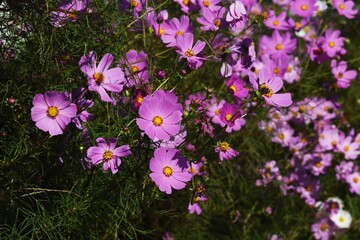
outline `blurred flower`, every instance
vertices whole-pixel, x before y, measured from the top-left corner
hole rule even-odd
[[[161,147],[154,150],[154,157],[150,159],[150,177],[160,189],[160,191],[170,194],[172,193],[172,188],[179,190],[185,188],[187,182],[191,180],[192,176],[187,170],[188,166],[187,160],[181,157],[179,152],[175,149]]]
[[[71,118],[76,117],[77,108],[75,104],[71,103],[70,99],[65,93],[61,93],[54,91],[48,91],[43,94],[37,94],[32,101],[33,105],[31,109],[31,117],[34,122],[36,122],[36,126],[40,129],[46,132],[48,131],[50,135],[58,135],[62,134],[66,126],[71,122]]]
[[[192,200],[194,201],[190,201],[188,206],[188,210],[190,214],[192,214],[196,212],[197,215],[200,215],[202,213],[202,209],[200,207],[199,202],[203,201],[207,201],[209,199],[205,196],[201,196],[203,197],[196,197]]]
[[[335,77],[337,81],[336,85],[340,88],[347,88],[350,86],[350,82],[356,78],[357,74],[358,73],[354,70],[351,70],[347,71],[347,63],[344,61],[340,61],[338,65],[335,59],[334,58],[331,62],[331,71],[334,77]]]
[[[232,74],[226,81],[226,85],[228,88],[228,92],[229,90],[230,94],[239,99],[245,98],[248,94],[248,90],[245,86],[245,82],[239,78],[236,74]]]
[[[138,53],[138,52],[134,50],[131,50],[126,53],[126,58],[120,60],[118,66],[124,71],[126,80],[126,85],[127,87],[131,87],[135,85],[140,86],[145,82],[149,82],[149,73],[147,69],[148,62],[147,61],[148,57],[146,53],[142,51]]]
[[[75,88],[77,89],[73,89],[69,96],[73,103],[76,104],[77,108],[77,114],[73,119],[72,117],[72,122],[75,123],[76,127],[81,130],[82,130],[82,122],[86,122],[91,119],[93,115],[86,111],[86,109],[93,107],[94,103],[94,101],[92,100],[88,100],[84,98],[86,91],[84,88]]]
[[[61,27],[65,26],[68,22],[77,22],[81,15],[77,13],[83,13],[87,11],[88,6],[90,2],[90,0],[71,0],[70,2],[67,0],[63,0],[63,1],[59,3],[57,7],[60,11],[52,11],[50,14],[50,23],[55,27]]]
[[[318,43],[321,47],[321,48],[330,58],[335,57],[337,53],[344,54],[346,53],[346,50],[343,48],[345,39],[344,37],[340,37],[341,32],[338,30],[327,29],[329,30],[326,30],[324,36],[323,36],[318,39]]]
[[[330,216],[331,221],[333,221],[336,225],[337,227],[341,229],[345,228],[349,228],[352,221],[352,219],[351,215],[348,211],[340,209],[337,213]]]
[[[292,0],[290,4],[290,10],[296,15],[306,18],[310,18],[316,10],[318,10],[319,7],[315,5],[317,1],[318,0]]]
[[[87,158],[91,159],[93,165],[97,165],[103,162],[103,171],[106,172],[110,168],[113,174],[117,173],[120,165],[121,161],[120,157],[128,157],[131,153],[129,145],[123,145],[116,148],[117,139],[113,138],[109,139],[109,145],[104,138],[96,138],[96,147],[90,147],[87,151]]]
[[[338,14],[344,16],[349,19],[353,19],[358,12],[358,10],[357,9],[353,9],[354,5],[354,2],[351,0],[332,0],[332,4],[335,9],[337,10]]]

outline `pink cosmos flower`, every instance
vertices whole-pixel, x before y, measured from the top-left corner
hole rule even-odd
[[[178,50],[175,51],[181,55],[179,59],[186,58],[189,67],[193,69],[197,69],[201,66],[203,61],[207,59],[201,54],[201,52],[204,48],[206,44],[203,41],[199,40],[196,42],[194,46],[193,47],[194,38],[193,34],[187,33],[183,35],[179,35],[176,40],[178,49]]]
[[[153,95],[149,95],[143,98],[142,102],[139,108],[139,118],[136,119],[137,124],[141,130],[145,131],[146,135],[150,138],[155,141],[160,140],[169,140],[171,136],[178,134],[180,130],[180,123],[182,119],[183,109],[181,105],[177,102],[178,98],[175,94],[170,92],[166,92],[162,90],[158,90],[153,93]]]
[[[212,117],[212,122],[218,124],[222,125],[222,122],[220,118],[220,110],[223,106],[225,104],[225,100],[220,100],[219,104],[218,102],[217,104],[216,100],[215,98],[207,109],[207,114],[211,119]]]
[[[81,124],[82,122],[86,122],[92,118],[92,114],[86,111],[89,108],[93,107],[94,103],[94,101],[92,100],[88,100],[84,98],[86,91],[84,88],[75,88],[77,89],[73,89],[69,96],[73,103],[76,104],[77,108],[77,114],[73,119],[72,117],[72,122],[74,122],[77,128],[81,130],[83,129]]]
[[[350,174],[349,174],[345,177],[345,181],[350,185],[350,192],[354,193],[358,195],[360,195],[360,173],[358,172],[354,172]]]
[[[290,8],[293,13],[301,17],[310,18],[316,10],[318,10],[319,7],[315,5],[317,1],[318,0],[293,0],[290,4]]]
[[[325,33],[325,36],[319,38],[318,40],[318,44],[321,45],[322,50],[327,53],[327,54],[330,58],[335,57],[337,53],[344,54],[346,53],[346,50],[343,48],[345,39],[344,37],[340,37],[341,32],[338,30],[327,29]]]
[[[230,147],[229,143],[224,141],[218,144],[215,149],[215,152],[219,153],[219,157],[220,159],[219,163],[221,164],[225,158],[226,161],[227,160],[229,160],[237,156],[238,156],[239,153],[235,150]]]
[[[277,16],[273,10],[270,10],[268,16],[268,18],[265,22],[264,20],[264,25],[271,29],[280,30],[287,30],[291,27],[290,26],[286,20],[286,13],[285,11],[279,12],[281,13]]]
[[[245,98],[248,94],[248,90],[245,86],[245,85],[244,81],[239,78],[236,74],[232,74],[226,81],[226,85],[229,89],[230,94],[234,96],[235,98],[240,99]]]
[[[195,197],[192,203],[190,200],[188,207],[188,210],[190,214],[197,213],[195,214],[200,215],[202,213],[202,209],[200,207],[199,202],[203,201],[207,201],[209,199],[205,196],[200,196],[202,197]]]
[[[188,16],[184,15],[182,15],[179,20],[176,18],[174,18],[169,21],[165,21],[162,25],[162,30],[161,39],[166,45],[167,43],[167,47],[173,47],[177,45],[176,38],[177,40],[178,36],[182,36],[187,33],[192,33],[193,29],[190,23],[190,20]]]
[[[222,8],[218,11],[211,11],[210,9],[204,8],[201,13],[200,17],[197,18],[197,22],[201,24],[202,26],[199,28],[203,31],[217,31],[221,26],[222,20],[221,20],[226,10],[224,9],[226,8]]]
[[[196,0],[174,0],[174,2],[176,2],[180,4],[181,10],[185,13],[189,14],[189,13],[199,9],[199,5],[198,7]]]
[[[229,133],[233,131],[237,131],[241,129],[242,126],[246,123],[244,119],[240,117],[244,114],[243,110],[239,110],[239,106],[227,103],[224,103],[224,104],[220,110],[219,109],[219,114],[221,122],[220,125],[223,127],[227,126],[226,127],[225,131]]]
[[[340,88],[347,88],[350,86],[350,82],[356,78],[357,74],[358,73],[354,70],[351,70],[347,71],[347,63],[344,61],[340,61],[338,65],[335,59],[334,58],[331,62],[332,71],[331,69],[331,71],[334,77],[335,77],[337,81],[336,85]]]
[[[115,68],[109,69],[110,66],[114,58],[110,53],[105,54],[98,65],[96,65],[96,60],[93,52],[91,51],[88,56],[82,56],[79,62],[80,70],[87,76],[89,89],[91,91],[95,91],[99,93],[101,100],[108,102],[112,102],[114,101],[108,94],[106,90],[113,92],[120,92],[122,91],[125,80],[123,71],[119,68]]]
[[[345,159],[350,160],[348,159],[352,160],[356,159],[360,154],[360,152],[359,143],[355,142],[351,136],[346,136],[348,137],[342,137],[342,138],[339,142],[337,147],[339,152],[342,152],[344,155]]]
[[[126,86],[129,87],[136,85],[140,86],[142,83],[150,81],[149,80],[149,73],[147,69],[147,64],[148,66],[147,59],[148,57],[146,53],[142,51],[138,53],[134,50],[131,50],[126,53],[126,58],[119,61],[119,65],[123,70],[125,74],[126,81]]]
[[[287,107],[291,105],[292,103],[291,94],[289,93],[276,93],[282,88],[283,84],[283,80],[279,77],[275,76],[273,77],[269,77],[271,76],[266,68],[264,68],[259,71],[258,79],[259,77],[259,83],[253,80],[251,81],[255,90],[259,92],[259,93],[264,99],[268,104],[277,107]]]
[[[353,10],[354,4],[355,3],[351,0],[346,0],[348,1],[342,0],[332,0],[332,2],[333,8],[334,6],[338,13],[338,14],[344,16],[349,19],[353,19],[358,12],[358,10],[354,9]]]
[[[187,170],[188,167],[187,160],[181,157],[178,151],[175,149],[161,147],[154,150],[154,157],[150,159],[150,177],[160,189],[160,191],[171,194],[173,188],[179,190],[185,188],[187,182],[191,180],[192,176]]]
[[[52,11],[50,14],[50,23],[55,27],[62,27],[66,25],[66,24],[70,22],[74,22],[78,21],[78,20],[81,15],[77,14],[78,13],[83,13],[87,11],[87,8],[90,2],[90,0],[71,0],[70,2],[66,0],[60,2],[57,7],[59,9],[63,11]]]
[[[109,141],[109,145],[104,138],[96,138],[96,146],[90,147],[87,151],[87,157],[92,160],[92,164],[97,165],[103,162],[103,171],[106,172],[110,168],[113,174],[117,173],[119,167],[121,163],[120,157],[125,157],[130,155],[131,153],[129,145],[123,145],[116,148],[117,140],[118,139],[112,138]]]
[[[66,126],[71,122],[71,118],[76,117],[77,108],[75,104],[71,103],[70,99],[65,93],[61,93],[54,91],[48,91],[43,94],[37,94],[32,101],[33,105],[31,109],[31,117],[34,122],[36,122],[36,126],[40,129],[46,132],[53,136],[62,134]]]
[[[220,5],[222,1],[220,0],[197,0],[198,4],[203,12],[206,9],[208,9],[212,11],[216,11],[220,9],[222,7],[218,5],[220,2]]]
[[[316,222],[311,225],[311,230],[315,239],[320,240],[329,240],[333,234],[335,227],[333,223],[328,219],[330,218],[322,218],[322,219]]]
[[[279,33],[279,31],[275,30],[272,35],[271,38],[266,36],[262,37],[260,45],[263,47],[267,54],[274,58],[282,57],[282,56],[290,54],[296,47],[296,39],[291,38],[291,36],[290,32],[287,32],[283,35]]]
[[[241,1],[236,1],[230,5],[229,10],[226,16],[226,21],[229,22],[235,21],[238,20],[242,20],[246,19],[247,15],[247,12],[244,5]]]

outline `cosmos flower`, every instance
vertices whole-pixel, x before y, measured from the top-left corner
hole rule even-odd
[[[96,64],[96,60],[93,52],[91,51],[88,56],[82,56],[79,62],[80,69],[86,76],[88,80],[88,87],[90,91],[95,91],[99,93],[101,100],[107,102],[111,102],[115,101],[108,95],[107,91],[114,92],[120,92],[122,91],[125,80],[123,71],[119,68],[115,68],[109,69],[110,66],[114,58],[110,53],[106,53],[102,58],[98,65]]]
[[[194,38],[193,34],[187,33],[183,35],[179,35],[176,40],[178,49],[178,50],[175,51],[180,54],[180,56],[179,60],[183,58],[187,60],[189,68],[195,69],[199,68],[202,64],[205,59],[206,61],[206,58],[201,52],[204,48],[206,44],[203,41],[199,40],[196,42],[194,46],[193,47]]]
[[[150,159],[150,177],[160,189],[160,191],[171,194],[173,188],[179,190],[185,188],[187,182],[191,180],[192,174],[187,171],[188,165],[186,159],[182,158],[177,150],[171,148],[159,147],[154,152],[154,157]]]
[[[88,100],[84,98],[86,91],[84,88],[75,88],[77,89],[73,89],[69,96],[73,103],[76,104],[77,108],[77,114],[72,120],[75,124],[78,129],[82,130],[82,122],[86,122],[92,118],[92,114],[90,114],[87,110],[88,108],[92,108],[94,104],[93,100]]]
[[[117,139],[113,138],[109,139],[109,145],[104,138],[96,138],[96,146],[90,147],[87,151],[87,158],[91,159],[93,165],[97,165],[103,162],[103,171],[106,172],[110,168],[113,174],[117,173],[119,167],[121,163],[121,157],[125,157],[130,155],[131,153],[129,145],[123,145],[116,148]]]
[[[331,221],[335,223],[337,227],[341,229],[345,228],[349,228],[352,221],[352,219],[351,215],[348,211],[341,209],[335,214],[332,214],[330,217]]]
[[[227,160],[229,160],[237,156],[238,156],[239,153],[237,151],[230,147],[230,144],[227,142],[223,141],[216,146],[215,151],[215,152],[219,153],[219,157],[220,159],[219,163],[222,163],[224,159]]]
[[[226,81],[226,85],[229,89],[230,94],[234,96],[235,98],[240,99],[245,98],[248,94],[248,90],[245,86],[245,82],[238,77],[238,75],[234,74],[233,73]]]
[[[65,93],[61,93],[54,91],[48,91],[43,94],[38,94],[34,97],[33,102],[33,106],[31,109],[31,117],[34,122],[36,122],[36,126],[40,129],[46,132],[48,131],[50,135],[58,135],[62,134],[66,126],[70,123],[72,118],[76,116],[77,108],[75,104],[71,103],[70,99]]]
[[[332,0],[332,4],[335,9],[337,10],[338,14],[344,16],[349,19],[353,19],[358,12],[358,10],[354,9],[353,10],[354,4],[355,3],[351,0]]]
[[[315,5],[317,1],[318,0],[293,0],[290,4],[290,10],[296,15],[301,16],[299,17],[309,18],[312,16],[315,11],[317,11],[319,7]]]
[[[345,38],[340,36],[341,32],[338,30],[327,29],[329,30],[326,30],[324,36],[323,36],[318,39],[318,43],[321,47],[321,48],[328,56],[332,58],[336,56],[338,53],[343,54],[347,53],[345,52],[347,51],[343,48],[344,44]]]
[[[178,36],[182,36],[187,33],[192,33],[193,29],[190,23],[190,20],[188,16],[184,15],[180,16],[180,20],[176,18],[174,18],[169,21],[164,21],[161,28],[162,28],[161,40],[166,44],[167,44],[167,47],[173,47],[177,45],[176,38],[177,40]]]
[[[336,61],[334,58],[331,62],[331,71],[333,75],[336,79],[337,81],[336,85],[340,88],[348,88],[350,85],[351,81],[355,79],[357,75],[357,72],[354,70],[348,70],[347,72],[347,63],[344,61],[340,61],[338,65]]]
[[[52,11],[50,14],[50,23],[55,27],[62,27],[66,25],[66,24],[70,22],[77,22],[80,16],[78,13],[83,13],[87,11],[87,8],[90,2],[90,0],[71,0],[70,2],[66,0],[65,0],[61,2],[60,2],[57,7],[57,8],[62,11]]]
[[[141,130],[145,132],[148,137],[155,141],[160,140],[169,140],[171,136],[174,136],[179,133],[180,129],[180,123],[182,119],[183,109],[181,105],[177,102],[178,98],[175,94],[170,92],[166,92],[162,90],[158,90],[151,95],[144,97],[141,104],[139,108],[139,118],[136,119],[137,124]]]
[[[267,70],[268,69],[264,68],[259,71],[258,79],[259,77],[259,81],[257,84],[257,82],[253,80],[251,81],[255,90],[259,92],[259,95],[263,97],[266,102],[270,105],[277,107],[287,107],[291,105],[292,103],[291,94],[289,93],[276,93],[282,88],[283,84],[283,80],[279,77],[275,76],[271,78]]]
[[[120,60],[118,65],[124,71],[126,80],[126,85],[127,87],[131,87],[135,85],[139,86],[143,83],[149,81],[149,75],[148,68],[147,69],[148,62],[147,61],[148,57],[146,53],[142,51],[138,53],[138,52],[134,50],[131,50],[126,53],[126,58]]]

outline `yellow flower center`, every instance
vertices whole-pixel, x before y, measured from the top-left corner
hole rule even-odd
[[[283,133],[281,133],[278,135],[279,139],[284,140],[285,136]]]
[[[219,27],[221,23],[221,20],[219,19],[215,19],[213,22],[213,24],[217,27]]]
[[[178,30],[175,35],[176,37],[180,35],[181,35],[185,34],[180,30]]]
[[[337,144],[337,143],[334,139],[331,143],[331,144],[334,148]]]
[[[233,92],[234,93],[236,93],[237,92],[237,88],[233,85],[231,85],[230,88]]]
[[[188,49],[185,53],[185,54],[187,57],[191,57],[195,55],[194,51],[193,51],[190,49]]]
[[[154,120],[152,121],[155,126],[161,126],[163,122],[163,120],[160,116],[156,116],[152,119]]]
[[[344,4],[340,4],[339,7],[340,10],[344,10],[345,8]]]
[[[295,22],[295,28],[298,29],[302,26],[301,25],[299,22]]]
[[[56,118],[57,114],[58,116],[58,112],[59,112],[57,107],[55,106],[50,106],[49,108],[48,106],[47,115],[52,118]]]
[[[319,168],[322,167],[322,163],[320,162],[318,162],[314,165]]]
[[[214,115],[219,115],[220,113],[219,114],[219,109],[216,109],[214,113],[216,114]]]
[[[209,7],[210,5],[210,1],[209,0],[205,0],[204,2],[203,0],[203,4],[205,7]]]
[[[304,105],[300,105],[302,106],[299,106],[299,112],[301,113],[305,112],[306,108]]]
[[[331,40],[328,44],[329,47],[332,48],[335,46],[335,43],[332,41]]]
[[[339,79],[343,77],[343,73],[338,73],[337,78],[339,78]]]
[[[131,6],[135,8],[136,7],[137,7],[139,3],[135,0],[131,0]]]
[[[275,73],[273,74],[278,74],[280,71],[281,70],[277,67],[275,67],[273,71]]]
[[[72,20],[76,19],[77,17],[77,15],[72,13],[68,13],[67,16]]]
[[[166,177],[170,177],[172,175],[173,171],[171,167],[167,166],[163,168],[163,173]]]
[[[143,100],[143,96],[142,98],[141,96],[137,98],[137,103],[141,104]]]
[[[287,72],[290,72],[294,69],[290,66],[287,67]]]
[[[340,216],[338,220],[340,220],[338,221],[342,223],[345,222],[345,218],[341,216]]]
[[[184,0],[182,1],[185,6],[188,6],[190,2],[190,0]]]
[[[163,28],[159,28],[158,33],[161,37],[164,33],[165,32]]]
[[[273,90],[269,88],[266,84],[261,84],[259,90],[261,94],[269,98],[273,95]]]
[[[226,114],[225,119],[228,121],[230,121],[232,117],[232,115],[230,114]]]
[[[354,177],[353,180],[354,183],[358,183],[359,179],[356,177]]]
[[[132,70],[133,73],[135,73],[139,72],[139,68],[136,66],[132,66],[131,70]]]
[[[274,26],[278,26],[279,25],[279,21],[278,20],[274,20],[273,23]]]
[[[220,146],[220,150],[224,152],[226,152],[230,147],[228,143],[226,142],[221,142]]]
[[[283,48],[282,44],[278,43],[275,47],[275,49],[279,51],[283,49]]]
[[[106,150],[103,155],[103,159],[106,161],[108,161],[112,158],[113,154],[111,151],[107,150]]]
[[[308,8],[308,6],[306,5],[302,5],[301,8],[301,10],[306,11]]]
[[[349,149],[349,146],[345,146],[344,149],[345,152],[349,151],[350,147]]]
[[[104,75],[102,73],[96,72],[93,76],[94,79],[96,83],[101,84],[104,80]]]
[[[326,231],[328,228],[328,224],[324,223],[322,223],[320,227],[321,232],[322,231]]]

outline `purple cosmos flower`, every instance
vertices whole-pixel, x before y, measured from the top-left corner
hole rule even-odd
[[[311,230],[313,233],[314,238],[320,240],[329,240],[332,235],[335,226],[334,225],[328,218],[322,218],[322,219],[312,224],[311,229]]]
[[[224,141],[224,142],[219,143],[215,148],[215,152],[219,153],[219,157],[220,159],[219,163],[221,164],[225,158],[226,161],[227,160],[229,160],[237,156],[238,156],[239,153],[235,150],[230,147],[229,143]]]
[[[318,43],[321,47],[321,48],[330,58],[335,57],[337,53],[344,54],[346,53],[346,50],[343,48],[345,39],[344,37],[340,37],[341,32],[338,30],[327,29],[325,33],[325,36],[321,37],[318,39]]]
[[[335,59],[334,58],[331,62],[331,66],[332,70],[331,71],[333,75],[336,79],[337,81],[336,85],[340,88],[347,88],[350,86],[350,82],[356,78],[357,74],[358,73],[354,70],[351,70],[347,71],[347,63],[344,61],[340,61],[338,65]]]
[[[348,136],[346,137],[342,137],[339,142],[337,147],[339,152],[341,152],[344,154],[344,158],[348,160],[353,160],[357,158],[360,154],[360,146],[358,142],[353,141],[353,140],[352,136]]]
[[[135,18],[139,17],[139,13],[141,12],[143,8],[143,4],[144,0],[119,0],[118,3],[119,10],[124,13],[125,13],[130,10],[132,10],[132,13],[134,17]]]
[[[350,185],[350,192],[354,193],[358,195],[360,195],[360,172],[354,172],[349,174],[345,177],[345,181]]]
[[[316,10],[318,10],[319,7],[315,5],[317,1],[318,0],[293,0],[290,4],[290,8],[293,13],[301,17],[307,18],[311,17]]]
[[[196,197],[192,200],[194,201],[190,201],[188,206],[188,210],[190,214],[197,213],[195,214],[200,215],[202,213],[202,209],[200,207],[199,202],[203,201],[207,201],[209,199],[205,196],[200,196],[202,197]]]
[[[221,125],[222,122],[220,118],[220,110],[223,106],[225,104],[225,100],[220,100],[220,102],[218,103],[216,103],[216,99],[215,97],[212,101],[212,102],[207,109],[207,115],[212,118],[212,122]]]
[[[283,80],[279,77],[275,76],[276,77],[269,77],[268,71],[265,67],[259,71],[259,84],[255,81],[251,81],[255,90],[259,92],[259,93],[264,99],[268,104],[277,107],[287,107],[291,105],[292,103],[291,94],[289,93],[275,93],[277,92],[282,88],[283,84]]]
[[[245,86],[245,85],[244,81],[239,78],[238,75],[234,74],[233,73],[226,81],[226,85],[229,89],[230,94],[239,99],[245,98],[248,94],[248,90]]]
[[[198,2],[199,7],[200,5],[201,11],[203,11],[207,9],[211,10],[212,11],[216,11],[220,9],[221,8],[223,8],[217,4],[221,3],[223,1],[219,0],[197,0]]]
[[[282,57],[282,56],[290,54],[296,47],[296,39],[291,38],[291,36],[290,32],[287,32],[283,35],[279,33],[279,31],[275,30],[277,31],[274,31],[271,38],[266,36],[263,36],[260,43],[261,46],[267,54],[274,58]]]
[[[187,170],[188,164],[186,159],[182,158],[176,149],[161,147],[154,151],[154,157],[150,159],[150,177],[160,189],[160,191],[170,194],[172,193],[172,188],[179,190],[185,188],[187,182],[191,180],[192,176]]]
[[[78,89],[73,89],[69,96],[73,103],[76,104],[77,108],[77,114],[72,120],[75,124],[77,128],[81,130],[83,129],[81,124],[82,122],[86,122],[91,119],[93,115],[86,111],[86,109],[93,107],[94,103],[93,100],[88,100],[84,98],[86,91],[84,88],[76,88]]]
[[[280,30],[287,30],[291,27],[290,26],[286,20],[286,12],[284,11],[280,12],[280,13],[277,17],[274,10],[270,10],[268,16],[268,18],[265,22],[264,20],[264,25],[271,29]]]
[[[193,69],[197,69],[201,66],[203,61],[207,59],[201,53],[201,52],[204,48],[206,44],[203,41],[199,40],[196,42],[194,46],[193,47],[194,38],[193,34],[187,33],[183,35],[179,35],[176,40],[178,49],[178,50],[175,51],[181,55],[179,59],[186,58],[189,67]]]
[[[61,93],[54,91],[48,91],[43,94],[37,94],[34,98],[32,102],[34,106],[31,109],[31,117],[34,122],[36,122],[36,126],[40,129],[46,132],[48,131],[50,135],[58,135],[62,134],[66,126],[71,122],[71,118],[76,117],[77,108],[75,104],[71,103],[70,99],[65,93]]]
[[[149,95],[143,98],[141,105],[139,109],[139,118],[136,119],[137,124],[141,130],[145,131],[145,132],[151,139],[155,141],[160,140],[169,140],[171,136],[178,134],[180,130],[180,123],[182,119],[183,109],[181,105],[177,102],[178,98],[175,94],[170,92],[166,92],[162,90],[158,90],[153,93],[153,95]]]
[[[354,4],[355,3],[351,0],[346,0],[348,1],[342,0],[332,0],[332,2],[333,8],[334,6],[338,13],[338,14],[344,16],[349,19],[353,19],[358,12],[358,10],[354,9],[353,10]]]
[[[180,18],[180,22],[177,18],[174,18],[169,21],[165,21],[162,25],[162,30],[161,39],[166,45],[167,43],[167,47],[173,47],[177,45],[176,38],[177,40],[178,36],[182,36],[187,33],[192,33],[193,29],[190,23],[190,20],[188,16],[184,15],[183,14]]]
[[[259,172],[262,177],[261,181],[262,185],[266,186],[269,182],[275,179],[280,179],[280,173],[279,169],[276,165],[276,161],[272,160],[273,161],[266,162],[263,168],[259,170]]]
[[[91,160],[94,165],[99,165],[97,164],[103,163],[103,171],[106,172],[110,168],[113,174],[117,173],[119,167],[121,163],[121,157],[128,157],[131,153],[129,145],[123,145],[116,148],[117,139],[113,138],[109,139],[109,145],[104,138],[96,138],[96,146],[90,147],[87,151],[87,157]]]
[[[127,87],[131,87],[135,85],[140,85],[144,82],[148,82],[149,80],[149,73],[147,69],[147,64],[148,66],[147,59],[148,57],[146,53],[142,51],[138,53],[134,50],[131,50],[126,53],[126,58],[119,61],[119,65],[124,72],[127,83],[126,84]]]
[[[181,9],[184,13],[189,14],[189,13],[199,9],[199,5],[198,7],[196,0],[174,0],[174,2],[176,2],[180,4]]]
[[[230,30],[234,33],[237,33],[243,29],[247,20],[248,20],[247,12],[244,5],[241,1],[234,1],[230,6],[226,16],[226,20],[229,24],[229,26]]]
[[[222,21],[223,20],[221,20],[226,10],[224,9],[226,8],[222,8],[218,11],[211,11],[210,9],[206,8],[204,8],[201,13],[200,17],[197,18],[197,22],[201,24],[202,26],[199,28],[203,31],[216,31],[221,27]]]
[[[240,130],[243,125],[245,125],[246,121],[240,116],[244,116],[244,112],[241,108],[239,111],[239,107],[236,105],[231,104],[227,103],[225,103],[219,111],[219,116],[221,121],[220,124],[223,127],[227,126],[226,127],[225,131],[229,133],[233,131],[237,131]]]
[[[90,2],[90,0],[72,0],[69,2],[68,0],[64,0],[58,4],[57,8],[63,11],[52,11],[50,14],[50,23],[55,27],[62,27],[68,23],[69,22],[75,22],[79,20],[80,15],[76,13],[83,13],[87,11],[87,8]]]
[[[110,66],[114,58],[110,53],[105,54],[98,65],[96,65],[96,60],[93,52],[91,51],[88,56],[82,56],[79,62],[80,70],[87,76],[89,89],[91,91],[95,91],[99,93],[101,100],[108,102],[113,102],[114,100],[110,97],[106,91],[107,90],[111,92],[121,92],[123,88],[124,82],[125,80],[123,71],[119,68],[115,68],[109,69]]]

